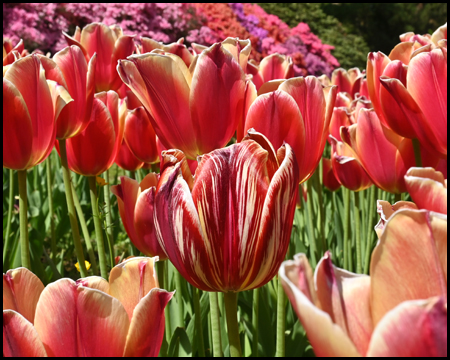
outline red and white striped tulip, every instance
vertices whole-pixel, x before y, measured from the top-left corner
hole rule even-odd
[[[241,142],[205,155],[200,160],[194,179],[183,168],[183,163],[174,156],[167,156],[162,163],[162,172],[155,195],[155,224],[159,241],[171,261],[184,278],[194,286],[205,291],[236,292],[257,288],[264,285],[275,276],[288,248],[298,190],[298,169],[293,150],[288,144],[283,145],[276,153],[268,140],[261,134],[249,130],[248,137]]]
[[[15,170],[23,170],[28,169],[44,161],[53,149],[56,133],[56,120],[65,106],[73,100],[67,91],[62,85],[50,80],[46,80],[44,69],[38,55],[29,55],[16,61],[4,68],[3,85],[3,166]]]
[[[80,47],[87,61],[89,61],[97,53],[97,69],[95,79],[95,92],[99,92],[111,90],[117,91],[122,84],[122,82],[116,70],[118,60],[123,59],[132,54],[135,49],[134,36],[124,35],[120,26],[114,25],[108,26],[102,23],[93,23],[86,25],[81,31],[78,26],[73,37],[63,32],[69,46],[74,45]]]
[[[245,75],[239,64],[230,52],[222,45],[218,43],[203,51],[188,69],[179,56],[169,53],[161,54],[161,51],[131,56],[126,60],[119,61],[117,71],[124,82],[133,92],[151,115],[150,120],[157,135],[164,147],[182,150],[188,158],[195,159],[197,155],[206,153],[226,145],[233,135],[243,115],[243,108],[245,92]]]
[[[330,254],[326,253],[317,266],[314,276],[305,254],[298,254],[293,261],[287,261],[282,264],[279,274],[284,288],[293,307],[303,326],[317,356],[447,356],[447,286],[446,282],[447,262],[447,216],[422,210],[400,210],[393,214],[387,223],[379,242],[372,255],[370,276],[354,274],[334,266],[331,261]]]
[[[67,356],[157,356],[163,339],[165,322],[164,309],[173,294],[158,288],[158,282],[154,270],[154,259],[142,258],[132,258],[121,263],[113,268],[110,274],[109,283],[102,278],[93,276],[75,281],[65,278],[50,284],[41,292],[36,307],[34,325],[16,310],[5,309],[5,300],[3,314],[3,352],[5,356],[52,356],[56,357]],[[20,295],[26,297],[22,288]]]
[[[253,128],[266,136],[275,148],[279,148],[286,141],[294,150],[298,164],[300,183],[311,177],[321,158],[325,145],[336,96],[336,87],[324,88],[316,77],[309,76],[305,78],[299,77],[290,79],[281,83],[277,90],[258,96],[249,109],[245,123],[245,132]]]

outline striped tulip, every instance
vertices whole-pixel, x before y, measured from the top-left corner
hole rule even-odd
[[[155,223],[158,239],[171,261],[184,278],[194,286],[205,291],[224,292],[237,292],[257,288],[264,285],[275,276],[288,248],[298,189],[298,169],[293,150],[288,144],[283,145],[276,153],[268,140],[261,134],[249,130],[248,137],[243,142],[204,155],[200,161],[193,180],[184,163],[174,156],[164,156],[161,167],[162,172],[155,194]]]
[[[160,246],[156,235],[154,223],[154,194],[159,178],[159,174],[151,173],[144,177],[140,184],[135,180],[124,176],[120,178],[121,184],[111,187],[112,194],[115,194],[118,200],[119,212],[126,231],[131,241],[137,248],[141,252],[149,256],[158,256],[162,261],[168,258]]]
[[[134,36],[124,35],[120,26],[114,25],[108,26],[102,23],[92,23],[87,25],[81,30],[78,26],[73,37],[63,32],[68,45],[76,45],[81,49],[87,62],[97,53],[97,69],[95,79],[95,92],[99,92],[111,90],[117,91],[123,83],[117,73],[116,68],[118,60],[123,59],[132,54],[135,49],[135,45],[133,39]]]
[[[279,148],[286,141],[294,150],[298,164],[300,183],[311,177],[321,158],[325,145],[336,96],[336,86],[324,88],[316,77],[309,76],[305,78],[299,77],[283,81],[277,90],[258,96],[249,109],[245,123],[245,132],[253,128],[266,136],[275,148]]]
[[[56,133],[56,120],[63,109],[72,99],[64,87],[54,81],[46,80],[44,69],[38,55],[29,55],[16,61],[4,68],[3,85],[3,166],[15,170],[23,170],[28,169],[44,161],[53,149]]]
[[[117,71],[124,82],[140,100],[144,107],[151,115],[150,119],[156,134],[164,147],[182,150],[189,159],[196,159],[197,155],[207,153],[215,149],[225,146],[234,134],[238,125],[242,121],[245,90],[245,76],[239,64],[230,52],[222,44],[217,43],[202,52],[189,68],[177,55],[168,53],[162,54],[160,50],[145,54],[131,56],[126,60],[119,61]]]
[[[317,266],[314,275],[305,254],[298,254],[293,261],[287,261],[282,264],[279,274],[284,288],[293,307],[303,326],[317,356],[424,356],[447,356],[447,285],[446,281],[447,259],[447,216],[422,210],[412,210],[406,209],[395,212],[388,221],[379,241],[372,255],[370,276],[355,274],[336,267],[331,262],[330,253],[326,253]]]
[[[15,296],[23,296],[26,302],[32,302],[36,310],[33,324],[20,310],[3,305],[3,352],[4,356],[120,356],[157,356],[164,336],[164,309],[173,294],[158,288],[158,283],[154,269],[154,259],[142,258],[132,258],[121,263],[113,268],[110,274],[109,283],[102,278],[94,276],[80,279],[75,281],[65,278],[50,284],[43,290],[43,285],[31,287],[33,274],[24,268],[14,270],[6,275],[13,279],[15,288],[21,292]],[[5,274],[4,276],[4,295],[5,293]]]

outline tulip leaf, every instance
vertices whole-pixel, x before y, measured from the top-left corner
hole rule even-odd
[[[188,337],[184,328],[178,327],[173,334],[170,342],[169,347],[168,353],[169,357],[192,357],[192,347]]]

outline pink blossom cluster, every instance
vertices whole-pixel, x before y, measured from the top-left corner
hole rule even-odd
[[[93,22],[102,22],[108,25],[116,24],[120,25],[125,34],[136,35],[136,40],[143,36],[166,43],[174,42],[181,37],[185,37],[187,45],[193,42],[208,46],[229,36],[244,39],[250,39],[252,43],[252,52],[250,58],[258,62],[264,57],[276,52],[293,57],[295,75],[313,75],[330,74],[333,69],[339,66],[339,62],[331,54],[332,46],[325,44],[312,32],[307,24],[301,23],[292,29],[278,17],[267,13],[259,6],[255,4],[232,3],[228,4],[214,3],[64,3],[57,4],[42,3],[3,3],[3,36],[11,39],[16,44],[20,38],[24,39],[25,45],[30,51],[38,48],[45,52],[49,51],[53,53],[62,49],[66,44],[61,35],[62,30],[72,34],[76,26],[82,27]]]

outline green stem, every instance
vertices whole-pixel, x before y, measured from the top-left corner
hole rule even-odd
[[[51,257],[53,262],[56,262],[56,258],[57,250],[56,241],[55,228],[54,215],[53,192],[52,180],[51,167],[52,165],[51,160],[52,156],[49,156],[46,161],[47,162],[46,166],[47,186],[47,194],[49,205],[50,226],[51,242],[52,255]]]
[[[374,230],[373,225],[372,219],[373,221],[374,216],[369,216],[376,212],[374,208],[375,206],[375,202],[376,188],[374,184],[370,189],[369,200],[369,205],[367,229],[366,243],[366,247],[364,267],[364,273],[367,274],[369,273],[370,259],[371,250],[372,246],[372,238]]]
[[[212,332],[213,354],[214,357],[223,357],[221,340],[220,317],[219,313],[218,296],[217,292],[209,292],[210,304],[210,308],[211,322]]]
[[[284,290],[281,283],[281,279],[278,279],[277,303],[277,327],[276,346],[276,350],[275,357],[285,357],[285,318],[286,320],[285,311],[286,313],[285,295]]]
[[[14,206],[14,170],[9,169],[9,187],[8,206],[7,225],[5,235],[5,244],[3,254],[3,267],[4,271],[9,269],[9,255],[11,251],[10,248],[12,243],[11,240],[11,229],[12,217]]]
[[[171,327],[171,315],[169,306],[173,306],[171,301],[166,307],[165,310],[165,334],[167,343],[170,344],[171,336],[172,336]],[[168,260],[162,262],[164,265],[163,276],[165,289],[169,291],[169,282],[168,278],[169,262]]]
[[[259,323],[258,325],[259,319],[259,296],[260,288],[257,288],[253,290],[253,300],[252,319],[253,331],[252,352],[252,357],[258,357],[258,329]]]
[[[100,268],[100,273],[103,278],[108,279],[108,275],[106,263],[106,257],[104,244],[103,235],[99,214],[98,207],[98,198],[96,180],[96,176],[89,176],[88,179],[90,190],[91,203],[94,223],[96,235],[97,246]]]
[[[401,201],[401,193],[395,193],[394,196],[394,202],[398,202]]]
[[[312,203],[313,199],[312,194],[312,189],[309,183],[308,186],[307,191],[308,195],[306,205],[307,229],[310,248],[311,264],[314,269],[317,264],[316,251],[316,245],[314,237],[314,227],[312,217],[313,216]],[[303,198],[302,196],[302,201],[304,201]]]
[[[344,268],[348,270],[349,268],[350,260],[349,262],[350,250],[350,245],[351,241],[350,236],[350,190],[343,187],[342,187],[344,194],[344,212],[345,210],[344,219],[344,240],[343,238],[344,246]]]
[[[238,324],[237,317],[238,310],[237,305],[237,301],[238,293],[228,292],[224,293],[224,297],[226,314],[227,326],[229,343],[230,357],[241,357],[241,349]]]
[[[166,289],[165,285],[164,276],[165,261],[156,261],[156,263],[155,264],[158,278],[159,286],[160,289]],[[167,353],[168,343],[165,338],[164,338],[161,345],[160,354],[163,357],[167,357]],[[165,311],[166,316],[169,311],[168,306],[166,306]],[[167,332],[167,327],[166,325],[165,332]],[[166,337],[167,339],[167,334]]]
[[[361,242],[360,213],[361,213],[359,197],[359,194],[353,192],[354,200],[354,218],[355,222],[356,242],[356,273],[360,274],[361,272],[362,274],[362,261]]]
[[[107,183],[104,187],[104,194],[106,209],[106,233],[107,237],[110,256],[110,262],[111,270],[115,265],[115,260],[114,243],[112,227],[111,205],[110,196],[110,187]],[[106,170],[105,175],[106,182],[109,183],[109,172],[110,171]]]
[[[70,171],[68,165],[66,147],[66,141],[64,138],[63,140],[59,140],[60,154],[65,190],[67,204],[72,233],[73,240],[78,262],[80,267],[80,271],[81,277],[87,277],[87,270],[85,264],[85,259],[79,233],[78,225],[71,187]]]
[[[205,357],[205,354],[204,343],[202,325],[201,312],[199,295],[199,291],[201,291],[194,287],[192,287],[193,293],[194,312],[195,314],[195,332],[197,337],[198,345],[198,351],[199,357]]]
[[[27,201],[27,170],[18,170],[19,190],[19,204],[20,226],[20,233],[21,255],[21,260],[22,266],[30,270],[31,270],[31,265],[29,245],[28,234],[28,225],[27,212],[28,208]]]
[[[180,273],[175,269],[174,268],[175,273],[176,291],[175,296],[177,300],[178,309],[177,313],[178,327],[184,328],[185,327],[184,320],[184,307],[182,295],[182,279],[183,279]]]
[[[423,167],[422,163],[422,159],[420,149],[420,143],[418,139],[416,138],[417,139],[412,139],[412,141],[414,152],[415,160],[417,168],[418,167]]]
[[[98,267],[91,240],[90,239],[90,234],[86,222],[83,211],[82,209],[73,183],[72,184],[72,192],[73,200],[76,210],[82,231],[84,239],[86,243],[86,247],[89,257],[90,262],[92,267],[92,270],[95,275],[99,274]]]
[[[320,181],[320,170],[322,167],[320,163],[312,177],[312,181],[315,189],[318,195],[318,202],[319,200],[318,206],[320,218],[319,219],[319,226],[321,245],[321,253],[324,253],[327,249],[327,245],[325,239],[325,211],[323,201],[323,187]]]

